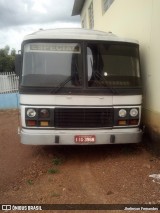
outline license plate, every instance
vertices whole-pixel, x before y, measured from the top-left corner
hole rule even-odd
[[[96,136],[94,135],[76,135],[74,138],[75,143],[83,144],[84,143],[95,143],[96,141]]]

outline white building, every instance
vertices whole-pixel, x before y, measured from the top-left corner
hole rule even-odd
[[[130,38],[138,40],[140,44],[141,61],[145,87],[144,90],[144,101],[145,123],[149,128],[155,138],[160,138],[160,61],[159,57],[160,51],[160,12],[160,0],[75,0],[73,8],[72,15],[80,15],[81,19],[82,27],[96,29],[94,30],[110,31],[116,35]]]

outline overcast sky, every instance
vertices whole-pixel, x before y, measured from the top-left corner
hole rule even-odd
[[[24,36],[35,31],[39,30],[41,28],[45,29],[58,28],[65,28],[80,27],[80,20],[79,16],[71,16],[74,0],[0,0],[0,48],[2,48],[6,45],[8,45],[12,48],[16,48],[16,50],[20,49],[20,46]]]

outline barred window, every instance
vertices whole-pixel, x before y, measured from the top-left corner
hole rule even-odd
[[[102,8],[104,14],[109,8],[114,1],[115,0],[102,0]]]
[[[93,3],[92,1],[88,9],[89,19],[89,28],[92,29],[93,29],[94,25],[94,20],[93,7]]]

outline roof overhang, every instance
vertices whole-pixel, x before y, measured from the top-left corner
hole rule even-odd
[[[74,3],[73,9],[72,12],[72,16],[79,15],[80,15],[84,4],[85,0],[75,0]]]

